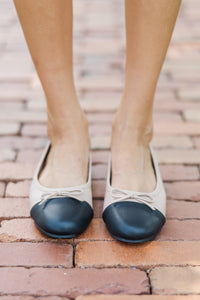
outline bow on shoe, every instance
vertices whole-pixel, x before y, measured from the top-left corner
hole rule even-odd
[[[49,199],[56,197],[63,197],[67,196],[68,197],[73,197],[79,195],[83,192],[83,189],[68,189],[70,190],[62,191],[54,191],[50,193],[49,191],[49,193],[45,193],[41,195],[41,201],[39,205],[40,205]]]
[[[155,201],[154,200],[149,194],[145,193],[141,193],[139,194],[122,190],[121,189],[113,188],[111,194],[113,198],[119,201],[121,201],[129,199],[137,200],[137,202],[145,204],[151,208],[152,210],[156,210],[155,209],[151,204]]]

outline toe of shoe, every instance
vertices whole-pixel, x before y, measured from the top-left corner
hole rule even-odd
[[[110,205],[104,210],[103,215],[103,219],[106,224],[108,231],[117,239],[127,242],[131,242],[135,243],[140,242],[147,241],[152,239],[158,234],[165,222],[165,216],[157,209],[153,210],[145,204],[135,202],[126,201],[122,202],[117,202]]]
[[[74,237],[82,233],[86,229],[90,222],[93,216],[93,210],[89,204],[85,201],[81,201],[74,198],[68,197],[59,197],[55,198],[51,198],[40,205],[40,201],[31,208],[31,216],[34,220],[39,230],[47,235],[54,237]]]

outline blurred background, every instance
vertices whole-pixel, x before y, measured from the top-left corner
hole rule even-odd
[[[200,240],[200,185],[199,175],[200,153],[200,0],[183,0],[173,36],[160,77],[155,97],[154,114],[154,137],[153,142],[167,192],[168,200],[167,212],[168,222],[158,239],[178,241],[195,241]],[[29,54],[13,3],[7,0],[0,0],[0,198],[0,240],[4,242],[13,241],[36,242],[46,240],[33,227],[29,215],[28,199],[29,188],[34,170],[46,141],[46,124],[45,99],[36,73]],[[90,124],[94,166],[93,171],[93,187],[95,218],[101,218],[111,129],[111,121],[120,100],[122,90],[124,74],[125,52],[124,5],[123,0],[74,0],[74,73],[80,102],[87,114]],[[200,294],[200,284],[195,286],[186,283],[190,294],[190,287]],[[162,285],[162,291],[168,291]],[[177,293],[184,291],[180,289]]]
[[[124,73],[125,45],[124,11],[123,0],[101,1],[97,0],[74,0],[74,71],[79,98],[86,112],[91,123],[92,144],[94,150],[107,150],[109,145],[110,123],[113,112],[119,104],[122,89]],[[31,60],[16,14],[14,6],[12,1],[0,0],[0,9],[1,13],[0,24],[0,128],[1,140],[0,161],[9,161],[32,162],[38,159],[37,151],[43,146],[46,133],[45,125],[46,117],[44,96],[36,73]],[[200,121],[200,29],[200,11],[198,0],[185,1],[182,4],[174,33],[160,77],[155,100],[155,136],[157,148],[198,148],[200,143],[199,138],[200,129],[198,121]],[[197,123],[193,127],[193,122]]]

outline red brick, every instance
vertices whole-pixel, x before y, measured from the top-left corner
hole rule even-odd
[[[167,91],[165,91],[157,89],[155,95],[154,100],[156,101],[154,102],[166,101],[170,99],[173,99],[174,97],[174,92],[169,90]],[[163,73],[163,71],[161,74],[162,77]]]
[[[77,300],[199,300],[200,298],[200,296],[194,295],[90,295],[86,296],[80,296],[75,299]]]
[[[16,180],[29,179],[33,176],[35,168],[33,165],[29,164],[18,163],[10,162],[0,164],[0,169],[1,171],[0,176],[0,180]]]
[[[45,122],[47,117],[45,112],[36,112],[20,110],[22,111],[14,112],[16,111],[0,112],[0,120],[5,121],[11,121],[28,122]]]
[[[193,137],[194,144],[196,148],[200,149],[200,138],[198,137]]]
[[[5,192],[5,183],[4,182],[0,182],[0,197],[3,197]]]
[[[191,200],[196,201],[200,201],[200,181],[195,181],[191,182],[181,182],[165,183],[165,186],[168,198],[175,199]]]
[[[35,225],[33,220],[29,218],[30,219],[25,218],[27,219],[18,219],[6,220],[1,222],[0,235],[0,241],[7,242],[20,241],[44,241],[48,239],[48,238],[40,233],[37,229]]]
[[[80,101],[84,101],[91,100],[98,102],[102,100],[103,99],[110,99],[114,100],[118,99],[119,102],[120,100],[121,95],[120,91],[107,91],[101,90],[97,91],[88,89],[82,95],[81,93],[81,97]],[[89,47],[91,47],[91,43],[94,42],[93,40],[90,40],[89,45]],[[95,45],[97,41],[98,42],[96,39],[95,41]],[[104,112],[107,114],[110,112]],[[97,113],[99,113],[98,111]],[[93,112],[92,114],[94,114]]]
[[[29,210],[29,206],[28,199],[24,198],[0,198],[0,219],[7,219],[19,217],[29,217],[30,215]]]
[[[198,64],[196,64],[190,60],[189,61],[185,61],[185,63],[184,65],[181,59],[181,62],[177,60],[177,62],[174,58],[174,60],[170,62],[170,61],[165,62],[164,67],[163,69],[170,73],[175,71],[176,72],[183,72],[190,71],[188,72],[197,71],[198,69]],[[184,94],[188,91],[187,86],[186,88],[182,88],[181,91]],[[198,93],[198,89],[197,88],[193,91],[197,93]],[[180,99],[180,93],[178,93],[178,99]],[[187,100],[193,100],[189,98],[188,98]],[[192,92],[192,88],[190,87],[191,92]],[[175,36],[177,32],[176,30],[175,34]],[[185,35],[186,36],[188,33],[185,34]],[[184,33],[183,31],[181,34]],[[179,33],[180,35],[180,30]],[[193,49],[194,51],[194,48]]]
[[[18,296],[12,296],[8,295],[10,296],[0,296],[0,299],[3,300],[33,300],[37,299],[37,298],[30,296],[26,296],[22,295]],[[49,296],[45,297],[42,297],[42,300],[60,300],[60,297],[54,296]],[[62,296],[62,300],[70,300],[69,298],[63,297]]]
[[[103,207],[103,199],[97,199],[93,200],[94,216],[94,218],[100,218],[102,217]]]
[[[27,136],[37,136],[35,137],[42,136],[46,136],[47,134],[46,125],[39,124],[41,125],[35,124],[27,124],[23,125],[23,126],[21,131],[22,135]]]
[[[27,180],[26,180],[15,183],[9,182],[6,188],[6,197],[28,197],[29,195],[29,193],[31,181]]]
[[[23,102],[27,97],[30,92],[30,89],[28,93],[27,85],[22,83],[1,83],[0,98],[0,102],[4,101],[9,102],[12,106],[12,103],[15,107],[15,103],[23,105],[22,101]]]
[[[43,98],[42,96],[40,99],[31,99],[27,101],[27,109],[30,111],[36,112],[38,111],[42,112],[46,111],[46,103]],[[40,101],[37,101],[38,100]]]
[[[184,111],[183,114],[184,119],[188,122],[199,122],[200,120],[200,115],[198,110],[197,110],[188,109]]]
[[[102,218],[94,218],[84,233],[79,236],[80,237],[75,238],[75,243],[76,241],[95,240],[113,240],[113,239],[108,232]]]
[[[76,248],[75,261],[77,267],[131,267],[135,266],[148,268],[163,265],[199,265],[200,259],[200,241],[162,241],[164,242],[156,241],[133,245],[112,241],[95,241],[93,242],[82,242],[78,244]]]
[[[42,154],[43,150],[44,149],[38,150],[30,150],[26,149],[28,150],[20,150],[18,153],[17,158],[17,162],[23,163],[26,164],[26,163],[34,165],[36,167],[39,162],[39,160]]]
[[[168,181],[173,181],[194,180],[198,180],[199,178],[199,171],[197,167],[195,166],[174,165],[160,165],[160,169],[163,180]]]
[[[192,135],[190,136],[198,135],[200,131],[200,124],[196,122],[189,122],[191,123],[183,122],[156,122],[154,126],[154,128],[155,134],[159,134],[176,135]],[[197,109],[200,109],[200,105],[199,108]]]
[[[159,163],[168,164],[199,164],[200,162],[200,151],[196,149],[187,150],[171,149],[167,149],[157,150],[156,148],[156,156],[158,160]]]
[[[16,152],[14,150],[7,148],[4,148],[0,149],[0,163],[4,162],[13,161],[15,160],[16,156]]]
[[[100,78],[99,76],[98,79],[87,79],[87,78],[79,80],[78,85],[77,85],[79,89],[87,89],[89,88],[90,90],[93,89],[97,90],[100,89],[117,90],[117,91],[122,89],[122,80],[121,80],[117,77],[109,78],[109,80],[105,80],[105,77]],[[106,99],[105,102],[107,102]]]
[[[180,149],[189,149],[193,147],[193,144],[191,138],[187,136],[176,136],[158,135],[154,135],[152,143],[156,148],[161,148]]]
[[[55,267],[60,266],[70,268],[72,267],[73,259],[73,249],[72,245],[62,243],[54,243],[50,242],[46,243],[26,243],[23,242],[19,243],[0,243],[0,266],[29,266],[27,267],[35,266],[43,266],[50,267],[54,266]]]
[[[92,178],[95,179],[105,179],[107,175],[107,165],[105,164],[95,164],[92,169]]]
[[[96,163],[100,164],[98,163],[106,164],[108,163],[108,159],[109,153],[108,151],[93,151],[92,154],[92,159],[94,164],[98,164]]]
[[[87,112],[112,112],[116,110],[119,104],[119,99],[117,102],[116,99],[109,99],[109,101],[104,100],[102,104],[102,100],[96,101],[96,99],[87,99],[87,101],[85,100],[84,99],[81,103],[82,108]]]
[[[1,279],[0,284],[0,290],[4,292],[4,294],[23,294],[37,296],[54,295],[65,296],[72,298],[85,294],[142,294],[140,293],[146,294],[149,292],[148,279],[145,272],[134,269],[104,269],[100,270],[96,269],[75,269],[35,268],[26,269],[22,267],[5,267],[0,269],[0,275]]]
[[[200,108],[200,104],[196,101],[183,101],[185,102],[180,101],[168,100],[166,101],[158,101],[155,106],[155,111],[175,112],[182,112],[186,109],[195,109],[199,110]],[[177,84],[176,82],[176,86],[177,88]],[[173,123],[176,124],[178,123]],[[171,82],[170,84],[172,84]],[[171,125],[170,126],[171,128]]]
[[[23,218],[21,219],[17,219],[5,220],[1,222],[0,233],[0,241],[5,242],[17,242],[21,241],[30,242],[43,242],[41,241],[51,240],[56,241],[55,237],[53,239],[46,236],[40,233],[40,232],[37,228],[32,218]],[[67,244],[68,243],[72,243],[74,241],[71,239],[66,239]],[[63,241],[65,241],[64,238]]]
[[[36,149],[40,148],[39,149],[44,147],[46,143],[46,138],[31,138],[27,137],[15,136],[9,137],[1,137],[0,142],[0,147],[4,148],[21,149]]]
[[[19,133],[20,129],[20,123],[14,122],[1,122],[0,125],[0,135],[17,135]],[[2,104],[1,102],[1,109],[3,109]],[[13,107],[13,104],[12,105]]]
[[[92,150],[108,150],[110,147],[110,137],[108,136],[98,135],[100,136],[95,136],[91,137],[91,146]]]
[[[1,59],[1,69],[0,76],[1,80],[4,79],[5,81],[9,81],[16,80],[22,82],[29,82],[27,81],[31,78],[32,72],[32,64],[30,58],[26,55],[23,56],[8,54],[7,51]]]
[[[179,113],[169,112],[171,113],[163,112],[156,112],[155,110],[153,117],[154,121],[160,121],[158,122],[163,121],[169,121],[178,122],[180,121],[181,123],[182,119],[181,114]]]
[[[30,296],[26,296],[22,295],[18,296],[12,296],[8,295],[10,296],[0,296],[0,299],[3,300],[34,300],[37,298]],[[49,296],[45,297],[42,297],[42,300],[60,300],[60,297],[54,296]],[[62,296],[62,300],[70,300],[69,298],[63,297]]]
[[[90,43],[86,43],[85,47],[80,49],[79,47],[76,51],[80,50],[79,55],[82,54],[87,54],[89,53],[90,55],[95,54],[110,54],[114,53],[112,52],[117,50],[117,53],[121,48],[121,41],[117,41],[119,42],[117,43],[112,40],[107,40],[107,42],[105,45],[105,47],[102,47],[102,44],[103,40],[96,40],[92,39]],[[104,27],[106,24],[103,25],[101,21],[100,23],[100,29],[101,31],[103,27],[103,31],[105,31],[105,27]],[[97,30],[96,26],[97,26],[95,23],[95,31]],[[100,20],[98,19],[100,18],[96,18],[96,21]],[[95,20],[93,20],[93,23],[94,21],[93,26],[95,22],[94,22]],[[88,25],[87,23],[86,27]],[[107,27],[106,29],[108,30]],[[100,65],[99,67],[101,67]]]
[[[106,183],[105,180],[95,180],[92,182],[92,186],[93,198],[104,198],[105,191],[105,187]]]
[[[200,267],[196,266],[188,266],[184,267],[159,267],[154,269],[150,272],[150,276],[153,294],[199,294],[200,292]]]
[[[163,227],[161,231],[157,236],[155,239],[158,240],[185,240],[196,241],[200,240],[200,229],[199,231],[200,225],[200,220],[194,220],[196,219],[192,220],[180,220],[182,221],[176,220],[167,220],[166,224]]]
[[[179,199],[178,201],[174,200],[171,200],[167,202],[167,218],[182,219],[200,219],[200,202],[181,201]]]
[[[184,72],[180,72],[182,71],[178,72],[177,71],[172,73],[171,72],[172,79],[177,80],[184,80],[188,81],[188,74]],[[190,73],[189,80],[192,81],[200,81],[200,72],[199,70],[195,70],[194,72],[194,70]]]
[[[87,113],[87,118],[90,124],[97,123],[103,123],[103,124],[107,123],[111,125],[112,117],[113,119],[114,115],[113,113]]]
[[[107,124],[92,124],[91,126],[90,124],[89,131],[91,136],[110,136],[111,132],[111,126]]]

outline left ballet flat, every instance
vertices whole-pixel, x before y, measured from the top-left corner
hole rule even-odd
[[[39,179],[39,175],[44,167],[47,157],[51,147],[50,142],[48,142],[44,150],[34,175],[30,190],[29,199],[31,216],[40,232],[50,237],[57,238],[73,238],[83,233],[88,226],[93,216],[92,194],[91,187],[91,171],[92,161],[90,152],[88,164],[88,175],[87,182],[84,184],[71,187],[55,188],[49,188],[40,184]]]

